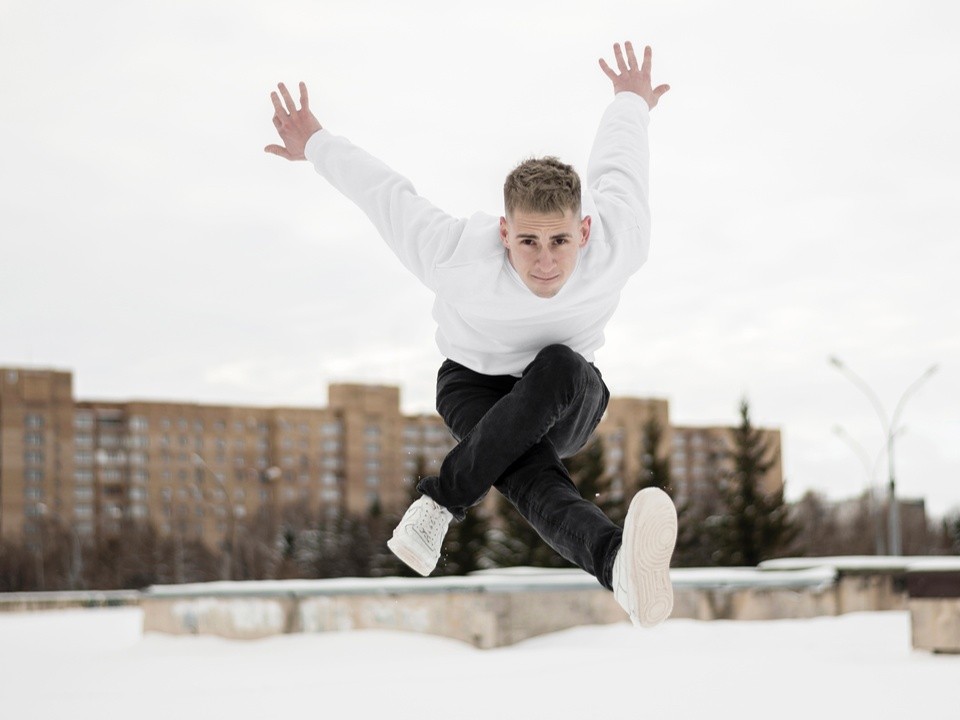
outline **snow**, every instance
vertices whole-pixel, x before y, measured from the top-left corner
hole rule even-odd
[[[809,558],[781,558],[762,562],[759,566],[760,571],[790,571],[815,568],[832,568],[841,572],[884,571],[893,572],[906,572],[912,570],[924,570],[953,571],[960,570],[960,557],[914,556],[837,556],[835,557]]]
[[[142,635],[142,612],[134,607],[12,614],[0,614],[0,717],[21,720],[56,718],[134,718],[145,720],[300,718],[440,718],[444,720],[630,718],[762,718],[869,717],[873,719],[954,715],[956,708],[956,683],[960,675],[960,656],[937,655],[911,650],[909,616],[906,612],[869,613],[817,619],[752,622],[672,620],[648,632],[623,624],[578,628],[526,641],[512,647],[483,651],[455,641],[430,636],[382,631],[289,635],[242,642],[209,637]]]
[[[311,580],[272,580],[233,582],[227,581],[191,584],[151,586],[146,592],[152,597],[220,597],[231,596],[258,597],[329,595],[414,594],[449,592],[513,592],[534,589],[569,590],[598,589],[600,585],[592,575],[577,569],[508,568],[473,573],[468,576],[417,578],[388,577],[380,578],[342,578]],[[765,570],[744,567],[724,568],[675,568],[670,571],[673,584],[679,587],[779,587],[783,588],[822,587],[832,584],[836,578],[836,567],[829,563],[803,565]]]

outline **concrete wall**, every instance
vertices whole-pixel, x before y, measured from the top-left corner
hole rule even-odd
[[[102,607],[136,606],[140,604],[141,593],[137,591],[67,591],[61,592],[13,593],[0,593],[0,612],[23,612],[41,610],[53,610]]]
[[[251,639],[289,633],[384,629],[441,635],[487,649],[507,645],[535,636],[582,625],[628,621],[612,594],[599,586],[594,578],[579,571],[552,571],[533,569],[510,569],[457,578],[401,578],[228,582],[154,587],[142,592],[86,593],[40,593],[0,596],[0,612],[139,604],[144,608],[144,631],[177,634],[209,634],[238,639]],[[775,565],[759,569],[747,568],[675,569],[671,572],[675,598],[673,617],[700,620],[765,620],[829,616],[852,612],[910,610],[915,648],[960,653],[960,598],[908,598],[904,578],[909,563],[903,559],[887,567],[874,560],[858,564],[852,559],[825,559],[798,565]]]
[[[278,595],[244,594],[243,587],[230,588],[229,594],[198,596],[175,593],[175,589],[154,589],[143,595],[144,631],[177,634],[213,634],[228,638],[251,639],[286,633],[339,631],[361,629],[383,629],[433,634],[460,640],[484,649],[513,644],[531,637],[581,625],[626,621],[626,616],[613,597],[591,580],[585,587],[551,586],[503,588],[495,585],[449,586],[439,581],[431,587],[414,578],[409,586],[384,590],[371,586],[365,591],[326,592],[323,587],[301,588]]]

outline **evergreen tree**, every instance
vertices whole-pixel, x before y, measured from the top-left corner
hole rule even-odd
[[[710,504],[700,498],[696,500],[692,499],[677,506],[678,522],[678,535],[672,563],[674,567],[703,567],[715,564],[716,533],[713,529],[719,517],[710,514]]]
[[[638,485],[639,489],[650,487],[657,487],[672,495],[669,454],[658,455],[662,443],[663,429],[655,417],[651,417],[644,425],[642,439],[640,479]]]
[[[564,464],[583,497],[595,503],[614,522],[622,525],[625,516],[628,499],[624,498],[622,493],[614,493],[613,478],[606,472],[606,454],[602,438],[598,434],[586,447],[573,457],[563,460]]]
[[[490,523],[482,506],[478,505],[468,511],[463,521],[452,521],[443,544],[443,550],[438,564],[437,575],[465,575],[474,571],[491,567],[489,544]]]
[[[494,567],[515,567],[522,566],[556,568],[570,567],[570,564],[545,543],[536,531],[527,521],[506,499],[501,497],[498,503],[498,525],[490,534],[490,554],[491,562]]]
[[[721,480],[721,497],[725,511],[716,524],[718,545],[716,553],[717,564],[755,566],[761,561],[773,557],[793,540],[795,534],[789,520],[782,487],[777,491],[768,495],[763,494],[760,484],[763,477],[775,464],[776,457],[760,431],[752,426],[749,415],[749,404],[745,398],[740,403],[741,422],[734,432],[734,448],[726,454],[732,462],[733,469]]]
[[[960,555],[960,509],[944,518],[942,523],[943,533],[943,547],[948,554]]]

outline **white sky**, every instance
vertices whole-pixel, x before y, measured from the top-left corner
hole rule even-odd
[[[799,720],[820,717],[862,717],[880,720],[955,716],[959,657],[911,650],[908,612],[865,613],[812,619],[757,622],[671,620],[647,632],[624,623],[571,629],[495,650],[482,650],[445,638],[386,631],[366,631],[283,635],[246,643],[213,637],[142,635],[142,610],[123,608],[0,614],[0,688],[7,717],[29,719],[68,717],[79,720],[135,716],[141,720],[289,717],[487,720],[492,717],[566,720],[588,718],[768,718]]]
[[[735,423],[738,399],[746,393],[756,422],[782,429],[788,496],[816,488],[836,498],[858,493],[867,483],[862,464],[832,430],[839,423],[873,456],[882,448],[880,423],[868,400],[825,360],[835,353],[867,380],[891,412],[904,390],[934,362],[941,369],[905,406],[905,432],[896,444],[898,487],[905,496],[925,496],[934,513],[960,504],[960,244],[960,6],[950,2],[594,2],[502,2],[296,2],[28,2],[6,0],[0,7],[0,120],[5,144],[0,175],[0,365],[28,364],[74,370],[76,396],[309,406],[325,405],[327,383],[351,380],[400,384],[406,411],[432,411],[433,381],[441,358],[434,345],[429,293],[391,256],[360,214],[305,165],[292,166],[261,151],[274,138],[268,94],[277,81],[307,81],[320,122],[362,145],[414,180],[420,192],[451,213],[500,212],[502,176],[527,154],[556,154],[582,168],[611,88],[595,62],[618,39],[654,45],[654,81],[671,83],[651,125],[654,232],[650,261],[628,286],[597,361],[613,394],[668,397],[676,424]]]

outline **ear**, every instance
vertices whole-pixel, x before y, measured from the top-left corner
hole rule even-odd
[[[505,217],[501,216],[499,222],[499,229],[501,242],[504,247],[509,248],[508,238],[509,236],[508,222]]]
[[[581,237],[579,247],[584,247],[587,243],[589,239],[592,220],[590,215],[583,217],[581,224]]]

